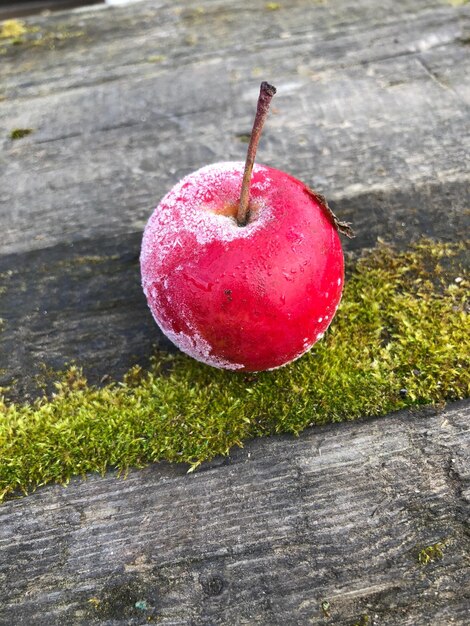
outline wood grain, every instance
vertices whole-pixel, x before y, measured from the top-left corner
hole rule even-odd
[[[189,476],[181,466],[161,464],[130,473],[126,480],[111,475],[74,481],[69,487],[47,487],[26,498],[6,503],[0,510],[0,625],[100,624],[110,626],[152,623],[187,626],[308,624],[422,626],[467,625],[470,597],[469,556],[470,434],[468,429],[470,405],[466,402],[431,416],[402,413],[383,419],[311,429],[298,438],[280,437],[258,440]],[[443,558],[425,566],[417,562],[420,550],[437,542],[443,543]],[[322,608],[322,602],[329,602],[329,619]]]
[[[354,252],[375,245],[379,237],[403,246],[424,235],[443,240],[457,240],[468,231],[470,62],[468,53],[470,6],[453,7],[447,0],[288,0],[272,11],[262,2],[210,0],[171,2],[160,0],[119,8],[91,9],[28,19],[29,26],[38,28],[19,45],[0,44],[0,363],[0,385],[13,383],[12,397],[23,401],[36,392],[35,378],[45,367],[60,368],[72,360],[84,367],[92,382],[118,377],[136,362],[145,364],[155,347],[171,349],[152,321],[141,292],[138,265],[141,232],[153,206],[181,176],[211,161],[243,159],[259,85],[266,78],[279,89],[260,147],[259,160],[289,172],[327,196],[339,217],[354,223],[358,236],[345,249]],[[255,442],[189,476],[183,466],[156,465],[119,480],[113,475],[73,481],[69,488],[51,486],[0,507],[0,625],[104,624],[226,625],[331,624],[342,626],[465,626],[470,612],[468,515],[470,469],[467,401],[438,413],[394,415],[382,420],[317,428],[296,439],[281,437]],[[424,567],[417,562],[419,550],[438,542],[444,543],[443,558]],[[24,140],[10,140],[14,128],[34,129]]]
[[[211,161],[243,159],[247,145],[239,139],[249,133],[260,80],[264,77],[279,86],[273,109],[261,142],[258,159],[289,172],[326,195],[339,218],[352,222],[359,236],[344,247],[351,251],[375,245],[379,237],[404,245],[423,235],[448,240],[459,239],[469,226],[468,136],[469,68],[468,41],[469,7],[456,8],[439,1],[374,2],[370,0],[324,2],[291,1],[274,11],[245,0],[230,3],[214,0],[195,3],[144,2],[126,7],[60,13],[27,21],[44,39],[5,48],[0,67],[0,199],[1,240],[0,253],[0,318],[4,320],[0,337],[0,384],[12,385],[16,399],[35,392],[34,380],[43,367],[61,368],[71,361],[79,362],[94,383],[104,376],[118,377],[135,362],[145,363],[155,346],[170,348],[149,318],[139,284],[138,261],[140,234],[153,206],[181,176]],[[34,128],[34,133],[14,142],[8,135],[15,128]]]
[[[284,10],[252,9],[251,4],[214,2],[188,7],[148,3],[124,10],[95,11],[37,20],[44,30],[84,34],[57,42],[55,50],[11,46],[2,59],[2,113],[0,130],[3,140],[1,179],[5,253],[47,247],[62,241],[141,231],[152,206],[184,174],[210,161],[242,159],[247,146],[236,138],[250,129],[261,75],[280,87],[274,105],[278,112],[269,120],[258,158],[291,173],[336,201],[418,189],[427,201],[411,208],[429,212],[433,221],[440,215],[437,202],[428,207],[428,186],[438,183],[446,194],[448,184],[467,183],[468,134],[464,133],[468,119],[469,88],[468,51],[465,41],[469,10],[418,2],[386,3],[377,11],[375,2],[342,2],[329,3],[295,2]],[[35,133],[21,141],[11,142],[7,132],[16,127],[35,128]],[[360,201],[346,217],[365,222]],[[236,45],[242,32],[245,45]]]

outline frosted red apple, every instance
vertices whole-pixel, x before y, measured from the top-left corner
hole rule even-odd
[[[212,366],[236,370],[257,371],[279,367],[301,356],[321,337],[331,322],[340,301],[343,283],[343,255],[335,221],[325,202],[299,181],[285,173],[265,166],[255,165],[251,176],[249,221],[245,226],[239,226],[235,218],[245,164],[228,162],[207,166],[187,176],[166,195],[155,210],[145,229],[141,257],[143,287],[153,316],[165,335],[185,353]]]

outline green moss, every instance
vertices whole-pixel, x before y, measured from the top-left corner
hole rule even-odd
[[[422,565],[427,565],[438,560],[442,559],[444,555],[445,543],[443,542],[438,542],[419,550],[417,558],[418,562]]]
[[[15,128],[17,129],[13,129],[10,133],[10,139],[15,140],[21,139],[27,136],[33,132],[33,129],[27,128]]]
[[[43,30],[38,26],[31,25],[21,20],[13,19],[0,22],[0,41],[5,45],[0,50],[2,54],[6,54],[11,46],[19,46],[23,47],[36,46],[42,46],[52,50],[61,42],[82,37],[86,34],[82,31],[72,31],[68,30],[66,25],[59,24],[55,26],[54,30]]]
[[[13,19],[7,20],[0,23],[0,39],[7,45],[19,45],[29,40],[30,36],[39,32],[39,28],[34,26],[30,26],[21,20]]]
[[[245,133],[241,133],[237,135],[236,136],[236,137],[240,142],[248,144],[249,143],[251,138],[251,134]]]
[[[466,301],[468,285],[458,259],[465,257],[465,244],[439,244],[424,241],[406,252],[398,252],[383,246],[364,255],[349,269],[342,304],[326,337],[298,362],[275,371],[249,375],[213,369],[183,355],[155,357],[149,371],[133,367],[123,381],[100,388],[89,386],[78,367],[72,367],[55,383],[55,395],[29,404],[10,404],[0,400],[0,498],[17,491],[27,492],[50,481],[66,481],[73,475],[104,471],[113,466],[121,471],[163,459],[189,463],[192,469],[216,455],[225,454],[248,438],[284,432],[297,433],[311,425],[385,414],[393,410],[468,397],[470,384],[469,347]]]
[[[161,63],[165,61],[167,57],[164,55],[160,55],[152,55],[148,57],[146,59],[148,63]]]
[[[49,32],[39,33],[39,36],[32,42],[34,46],[44,46],[52,50],[56,49],[60,43],[73,39],[81,38],[85,35],[84,31],[70,31],[63,27],[59,27],[57,30]]]
[[[330,603],[326,600],[324,600],[321,604],[322,614],[323,612],[324,617],[329,618],[331,617],[331,615],[330,611],[331,607]]]
[[[24,22],[20,20],[14,19],[9,19],[11,20],[6,20],[0,23],[0,39],[16,39],[27,33],[28,29]]]

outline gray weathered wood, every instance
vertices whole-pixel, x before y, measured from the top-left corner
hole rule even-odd
[[[239,140],[250,128],[259,80],[266,77],[279,87],[258,159],[288,171],[326,194],[340,217],[353,222],[359,236],[344,246],[351,251],[374,245],[379,237],[404,244],[424,234],[442,239],[458,239],[468,226],[468,106],[470,89],[468,43],[469,7],[452,7],[444,1],[410,0],[403,1],[343,0],[323,3],[291,0],[272,12],[262,2],[209,0],[186,3],[145,2],[120,9],[98,9],[31,18],[28,23],[38,27],[46,43],[35,47],[31,42],[7,47],[0,57],[0,214],[1,226],[0,265],[0,316],[4,321],[0,335],[0,385],[16,382],[15,397],[34,391],[33,381],[43,365],[58,368],[75,359],[95,383],[105,375],[118,376],[135,362],[147,362],[153,344],[169,348],[149,317],[139,285],[138,262],[140,234],[153,205],[184,174],[213,160],[242,159],[247,145]],[[34,128],[34,134],[14,142],[8,135],[16,127]]]
[[[0,256],[0,282],[6,290],[0,297],[0,316],[3,320],[3,330],[0,334],[1,355],[0,360],[0,386],[15,381],[13,396],[21,400],[28,399],[30,393],[36,391],[37,375],[45,384],[56,376],[44,370],[43,365],[56,370],[62,369],[64,364],[74,362],[84,366],[91,382],[97,384],[104,377],[120,377],[134,364],[147,365],[156,344],[167,350],[173,349],[170,343],[162,334],[157,334],[155,325],[142,294],[138,262],[138,253],[141,237],[140,233],[127,236],[103,238],[98,246],[95,240],[58,245],[44,250],[35,250],[22,254]]]
[[[0,386],[16,380],[13,397],[26,400],[43,365],[59,368],[72,359],[82,365],[93,382],[121,375],[131,364],[146,362],[155,344],[170,349],[151,320],[140,287],[138,260],[141,231],[153,205],[179,177],[208,162],[243,158],[260,80],[268,79],[278,86],[278,95],[261,144],[259,160],[289,172],[326,194],[340,217],[354,222],[359,237],[344,245],[353,252],[376,244],[378,236],[402,245],[424,235],[450,241],[461,237],[468,225],[469,183],[469,6],[453,7],[444,0],[336,0],[332,1],[288,0],[275,12],[248,0],[190,0],[186,2],[145,2],[118,9],[90,10],[31,18],[47,43],[9,46],[0,57],[0,319]],[[255,442],[191,476],[182,467],[160,464],[118,481],[113,475],[74,481],[68,488],[50,486],[0,508],[0,625],[143,624],[149,618],[166,625],[267,624],[362,624],[420,626],[467,625],[470,608],[468,569],[468,509],[470,489],[468,402],[435,415],[402,414],[381,420],[315,429],[296,440],[282,437]],[[420,548],[445,541],[444,558],[423,568],[416,560]],[[30,136],[12,142],[11,129],[34,128]],[[322,609],[322,601],[329,601],[331,618]]]
[[[280,86],[273,115],[267,127],[258,159],[290,172],[340,203],[346,199],[345,217],[353,219],[363,236],[370,221],[370,208],[379,194],[411,193],[416,213],[427,213],[422,222],[436,222],[443,211],[442,202],[450,186],[449,234],[454,235],[461,226],[460,203],[451,202],[464,192],[468,171],[467,107],[469,102],[468,46],[464,43],[468,10],[413,1],[397,3],[353,2],[329,3],[294,2],[281,11],[267,11],[262,3],[253,10],[252,3],[211,1],[188,7],[150,3],[125,11],[98,11],[37,21],[45,31],[59,29],[84,35],[56,43],[57,49],[11,47],[2,60],[2,110],[0,131],[3,138],[1,178],[5,252],[22,251],[72,240],[141,230],[154,203],[184,174],[210,161],[242,159],[247,146],[235,137],[249,131],[260,75]],[[37,132],[22,141],[11,143],[7,132],[16,127],[32,127]],[[384,216],[402,231],[400,216],[389,217],[380,206],[371,227]],[[147,60],[166,56],[156,64]]]
[[[431,416],[403,413],[383,419],[311,429],[299,438],[279,437],[251,442],[228,460],[217,461],[193,475],[184,474],[184,467],[163,464],[131,472],[127,479],[90,477],[88,481],[76,480],[68,487],[47,487],[26,498],[6,503],[0,510],[0,625],[100,624],[110,626],[152,623],[177,626],[316,624],[387,626],[467,626],[470,601],[470,543],[468,531],[470,488],[470,406],[467,402]],[[443,558],[426,566],[417,563],[420,550],[437,542],[444,542]],[[329,601],[331,619],[325,616],[321,604]]]
[[[13,19],[17,19],[20,17],[48,11],[68,9],[81,6],[86,6],[103,2],[105,0],[9,0],[5,2],[5,0],[0,3],[0,20]]]

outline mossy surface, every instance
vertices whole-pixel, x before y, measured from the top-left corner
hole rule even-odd
[[[23,21],[14,19],[11,19],[0,22],[0,39],[15,39],[27,33],[28,29]]]
[[[148,372],[135,366],[122,381],[99,388],[88,385],[79,368],[73,366],[56,381],[54,397],[43,397],[30,404],[13,404],[0,399],[0,498],[16,492],[26,493],[49,481],[67,481],[71,476],[115,467],[122,471],[160,460],[189,462],[191,469],[251,437],[284,432],[297,434],[309,425],[381,415],[401,408],[468,397],[470,384],[468,316],[466,296],[469,286],[458,260],[465,257],[465,244],[439,244],[425,241],[402,253],[383,246],[364,255],[350,267],[341,306],[327,336],[297,362],[279,370],[251,375],[217,370],[201,364],[183,355],[155,357]]]
[[[28,48],[32,46],[43,46],[49,49],[53,50],[66,40],[82,37],[85,33],[82,31],[70,31],[63,25],[59,24],[55,26],[53,30],[47,30],[42,29],[38,26],[34,26],[22,20],[15,19],[11,19],[0,22],[0,54],[5,54],[10,51],[12,46],[23,48]]]
[[[12,140],[16,140],[21,139],[27,136],[33,132],[33,129],[27,128],[15,128],[17,129],[13,129],[10,133],[10,137]]]
[[[418,562],[422,565],[427,565],[434,562],[442,559],[444,555],[445,543],[443,542],[438,542],[428,546],[420,550],[417,557]]]

